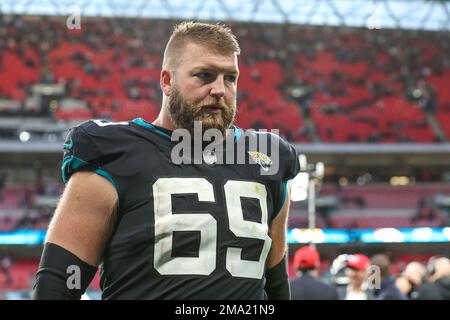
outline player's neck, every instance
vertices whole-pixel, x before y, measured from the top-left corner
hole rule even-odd
[[[152,123],[154,125],[168,130],[173,131],[176,129],[173,125],[168,116],[165,116],[164,108],[163,107],[159,115],[158,116]]]

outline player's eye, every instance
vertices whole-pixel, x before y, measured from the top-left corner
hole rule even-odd
[[[235,83],[237,78],[236,76],[232,75],[227,75],[226,77],[225,75],[225,80],[230,82]]]
[[[195,76],[202,80],[206,82],[213,81],[215,77],[213,73],[209,72],[200,72],[196,74],[195,75]]]

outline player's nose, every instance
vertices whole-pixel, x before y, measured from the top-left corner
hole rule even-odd
[[[225,94],[225,82],[223,76],[217,76],[214,82],[211,83],[210,95],[216,98],[220,98],[224,96]]]

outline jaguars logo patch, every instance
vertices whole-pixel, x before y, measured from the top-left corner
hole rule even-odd
[[[264,171],[268,171],[272,164],[272,160],[266,154],[256,151],[249,151],[248,153],[251,157],[255,163],[259,164]]]

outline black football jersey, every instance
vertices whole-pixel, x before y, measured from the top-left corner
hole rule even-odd
[[[71,129],[65,141],[62,169],[63,181],[67,182],[73,172],[87,170],[96,172],[112,183],[118,194],[117,212],[118,216],[114,231],[104,250],[100,267],[102,299],[267,299],[264,289],[266,260],[271,247],[271,239],[268,234],[270,224],[280,210],[285,200],[287,180],[292,179],[299,171],[298,157],[294,147],[276,135],[246,131],[233,126],[235,135],[230,146],[236,146],[243,141],[246,155],[245,164],[224,164],[216,159],[189,164],[173,162],[173,148],[180,143],[171,139],[172,131],[155,126],[140,118],[127,122],[110,122],[103,120],[89,120]],[[273,152],[262,152],[258,146],[246,141],[255,134],[278,144],[279,156],[273,158]],[[275,174],[262,174],[275,164],[278,169]],[[224,147],[224,154],[231,152],[228,147]]]

